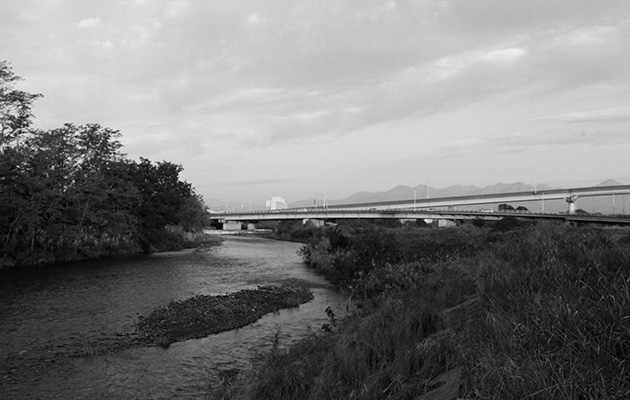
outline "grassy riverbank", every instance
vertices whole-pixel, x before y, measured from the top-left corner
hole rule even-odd
[[[154,235],[152,240],[145,249],[135,240],[130,237],[90,238],[86,237],[81,240],[82,245],[76,247],[61,257],[56,257],[51,254],[43,255],[36,252],[30,255],[30,261],[19,263],[4,260],[0,265],[0,273],[11,269],[35,267],[89,260],[104,259],[113,259],[144,254],[166,252],[197,248],[202,249],[217,246],[224,240],[216,235],[207,234],[201,231],[195,232],[185,231],[182,227],[174,226],[168,226],[164,231]]]
[[[630,248],[627,234],[612,236],[603,230],[552,225],[525,226],[509,221],[489,229],[465,227],[450,229],[402,229],[322,230],[303,251],[304,258],[315,268],[360,299],[358,313],[340,322],[332,316],[328,328],[285,351],[275,348],[254,371],[242,374],[233,385],[214,390],[210,397],[231,399],[418,399],[423,393],[442,391],[441,400],[456,397],[492,399],[526,398],[537,399],[630,398]]]

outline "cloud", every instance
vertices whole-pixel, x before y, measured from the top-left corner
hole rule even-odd
[[[220,97],[220,102],[206,106],[209,112],[224,112],[242,115],[241,121],[252,127],[251,134],[241,135],[247,146],[267,146],[280,142],[293,142],[314,141],[352,132],[370,125],[427,115],[447,107],[461,106],[510,86],[515,64],[526,52],[519,47],[503,48],[469,52],[428,62],[421,62],[397,72],[393,65],[401,65],[384,56],[393,63],[391,69],[378,64],[374,65],[373,73],[361,74],[356,72],[343,82],[335,84],[335,76],[328,80],[328,85],[313,85],[317,81],[312,74],[300,85],[291,81],[277,82],[281,86],[259,89],[238,91],[233,95]],[[379,49],[371,57],[380,57]],[[333,62],[343,62],[336,57],[332,58]],[[370,65],[362,65],[362,73]]]
[[[354,16],[357,21],[362,22],[377,23],[382,20],[388,18],[399,9],[398,3],[393,0],[388,0],[381,2],[372,4],[360,9],[355,12]]]
[[[123,45],[129,47],[137,47],[141,46],[146,43],[151,36],[152,30],[148,27],[135,24],[128,26],[126,31],[126,35],[122,42]]]
[[[486,53],[483,57],[485,59],[492,62],[511,62],[515,61],[521,57],[526,52],[520,48],[516,48],[512,47],[512,48],[493,50]]]
[[[186,0],[176,0],[166,3],[165,10],[165,18],[172,18],[180,16],[184,14],[190,7],[190,3]]]
[[[617,22],[603,25],[593,25],[583,28],[570,30],[550,35],[547,41],[541,41],[537,46],[534,56],[530,58],[528,68],[533,79],[540,83],[542,92],[574,90],[581,87],[600,84],[617,80],[626,84],[630,83],[630,75],[628,75],[626,65],[630,65],[630,23],[625,19]]]
[[[91,17],[82,20],[79,22],[75,24],[78,28],[83,29],[87,29],[94,28],[98,27],[102,25],[102,23],[99,17]]]
[[[233,187],[240,186],[263,185],[282,183],[289,181],[291,179],[283,178],[249,178],[247,179],[231,179],[221,184],[221,186]]]
[[[547,116],[530,119],[530,121],[556,121],[568,123],[580,123],[603,122],[623,122],[630,121],[630,109],[624,108],[609,108],[607,109],[597,110],[565,113]]]
[[[254,14],[249,14],[246,21],[248,25],[255,26],[264,24],[268,21],[266,19],[257,14],[253,13]]]
[[[613,41],[618,41],[622,32],[622,27],[626,25],[628,20],[624,20],[615,26],[591,26],[579,28],[566,33],[562,33],[553,38],[550,45],[553,47],[562,47],[566,46],[575,47],[587,47],[592,46],[605,45]]]
[[[396,161],[400,156],[438,161],[449,154],[495,154],[510,151],[534,152],[546,148],[559,149],[610,143],[626,145],[621,132],[630,118],[625,110],[630,86],[630,3],[622,0],[531,0],[527,2],[403,0],[294,1],[290,0],[197,2],[182,0],[151,0],[59,2],[8,0],[6,15],[0,14],[0,34],[8,38],[6,54],[34,90],[47,95],[36,104],[37,124],[80,119],[121,128],[135,152],[147,151],[164,158],[205,165],[203,154],[211,153],[225,163],[226,182],[247,174],[241,163],[269,154],[285,163],[283,152],[299,151],[298,164],[324,149],[341,146],[336,154],[353,154],[352,161],[369,166],[386,145],[391,155],[392,171],[399,167]],[[18,18],[30,14],[41,16],[37,25]],[[260,165],[261,176],[276,176],[263,161]],[[239,168],[234,166],[232,154],[239,154]],[[501,136],[514,130],[523,134]],[[410,150],[409,142],[423,150]]]
[[[114,47],[113,43],[109,40],[93,40],[95,41],[91,41],[90,43],[95,46],[102,49],[107,50],[114,48]]]
[[[481,145],[500,147],[507,149],[518,149],[523,150],[550,146],[556,148],[570,146],[614,146],[630,144],[630,138],[623,130],[612,130],[589,129],[577,131],[551,131],[527,134],[515,134],[494,139],[489,142]]]

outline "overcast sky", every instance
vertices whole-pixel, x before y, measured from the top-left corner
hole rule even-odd
[[[343,198],[357,191],[385,191],[399,184],[444,187],[455,184],[487,185],[502,182],[549,183],[553,185],[589,185],[610,178],[630,184],[630,0],[479,0],[475,1],[381,0],[3,0],[0,12],[0,59],[9,61],[15,73],[25,78],[18,88],[46,96],[35,103],[36,127],[47,129],[67,123],[97,123],[121,131],[127,156],[169,161],[184,165],[184,177],[205,197],[258,203],[277,195],[291,201],[310,199],[327,192],[328,198]]]

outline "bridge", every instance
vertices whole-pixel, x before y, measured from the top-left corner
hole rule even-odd
[[[476,219],[495,221],[508,216],[512,216],[534,220],[552,220],[576,223],[592,223],[630,225],[630,215],[575,215],[575,201],[581,197],[609,196],[630,194],[630,185],[609,186],[544,190],[540,191],[474,195],[423,199],[414,199],[353,204],[333,205],[323,208],[296,208],[280,210],[240,212],[229,212],[213,215],[212,219],[218,219],[224,223],[224,229],[240,230],[241,224],[272,220],[297,220],[334,221],[340,219],[364,219],[387,218],[462,221]],[[556,213],[508,211],[453,210],[457,207],[501,203],[553,200],[565,200],[568,204],[568,212],[560,214]]]
[[[565,200],[569,206],[569,214],[575,214],[575,201],[581,197],[590,197],[620,195],[630,194],[630,185],[617,185],[613,186],[587,187],[580,188],[552,189],[539,191],[473,195],[465,196],[447,197],[428,199],[413,199],[367,203],[336,205],[330,206],[327,208],[338,209],[368,209],[372,208],[381,209],[398,209],[439,208],[444,207],[451,208],[461,206],[517,202],[526,202],[552,200]]]

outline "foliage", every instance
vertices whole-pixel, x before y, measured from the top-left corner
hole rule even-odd
[[[396,262],[402,259],[396,240],[392,233],[384,229],[371,226],[349,235],[337,227],[332,228],[328,227],[317,229],[311,236],[310,242],[300,250],[300,254],[305,262],[325,276],[330,281],[341,286],[348,286],[360,276],[366,273],[376,265],[392,262]]]
[[[420,228],[386,229],[369,224],[341,225],[335,228],[321,228],[311,235],[311,241],[299,251],[305,262],[332,282],[342,287],[357,287],[356,283],[372,271],[389,264],[398,265],[405,262],[425,261],[429,260],[436,261],[472,255],[478,251],[485,236],[484,231],[470,227],[437,230]],[[370,289],[360,295],[374,295]]]
[[[279,239],[301,242],[309,242],[314,236],[318,234],[318,229],[311,223],[304,224],[300,221],[281,221],[273,228],[273,232]]]
[[[517,230],[531,224],[530,222],[524,222],[517,219],[516,217],[509,216],[501,219],[495,223],[492,227],[492,232],[505,232],[513,230]]]
[[[514,207],[509,204],[503,203],[498,205],[498,210],[501,211],[513,211],[514,209]]]
[[[13,146],[19,139],[20,135],[27,131],[31,123],[32,114],[31,110],[33,101],[40,97],[40,94],[32,94],[15,89],[15,83],[21,79],[19,76],[15,75],[9,65],[7,61],[0,61],[0,149]]]
[[[139,221],[138,228],[138,238],[144,251],[149,252],[153,247],[160,248],[171,248],[179,246],[169,244],[177,241],[179,237],[173,237],[166,228],[173,225],[180,225],[189,231],[198,231],[208,224],[208,219],[205,207],[200,197],[196,195],[189,183],[180,181],[179,175],[183,170],[182,166],[165,161],[154,163],[143,157],[139,163],[133,162],[128,163],[130,179],[140,195],[140,199],[131,210],[132,215]]]
[[[78,125],[66,124],[59,128],[48,130],[38,130],[31,127],[31,106],[38,96],[13,89],[17,79],[5,61],[0,63],[0,239],[0,267],[43,263],[106,255],[135,252],[142,248],[146,251],[158,248],[176,248],[182,245],[181,234],[177,237],[167,226],[181,225],[188,231],[198,231],[207,221],[204,204],[188,183],[180,181],[179,177],[182,167],[165,161],[155,164],[145,158],[139,163],[128,160],[121,151],[120,132],[97,124]]]
[[[481,218],[478,217],[472,220],[472,225],[476,227],[480,228],[484,227],[485,223],[485,221]]]

